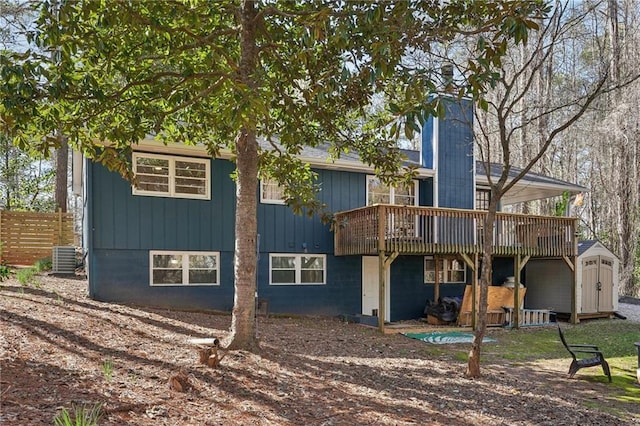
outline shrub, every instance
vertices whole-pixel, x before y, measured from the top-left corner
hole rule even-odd
[[[24,286],[31,284],[33,284],[35,281],[36,270],[32,267],[31,268],[19,269],[16,274],[16,277],[20,284]]]
[[[10,274],[10,270],[8,266],[0,264],[0,282],[5,280],[9,278]]]
[[[33,268],[39,273],[41,272],[48,271],[52,269],[52,262],[51,258],[45,258],[39,260],[35,263]]]
[[[54,417],[54,426],[97,426],[103,415],[102,407],[102,403],[98,403],[89,408],[84,406],[73,406],[71,414],[65,407],[64,409]]]

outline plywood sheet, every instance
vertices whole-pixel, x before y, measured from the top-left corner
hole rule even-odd
[[[514,288],[495,286],[488,286],[488,305],[487,310],[490,311],[501,310],[503,306],[506,307],[514,307]],[[472,308],[472,300],[471,285],[466,285],[460,312],[471,312]],[[523,307],[524,296],[526,292],[526,288],[519,288],[519,295],[520,307]],[[477,296],[479,299],[479,286],[477,292]]]

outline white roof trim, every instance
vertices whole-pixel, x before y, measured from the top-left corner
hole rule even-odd
[[[502,197],[502,205],[509,205],[532,200],[545,199],[561,195],[566,191],[572,194],[580,193],[585,191],[584,187],[578,185],[568,184],[558,184],[529,181],[525,179],[519,181]],[[488,186],[488,177],[484,176],[477,176],[477,186]]]
[[[205,147],[201,145],[190,145],[174,143],[165,144],[156,140],[147,138],[132,146],[134,151],[141,151],[188,156],[205,157],[210,157]],[[322,160],[318,158],[299,156],[300,160],[314,167],[322,169],[359,172],[371,174],[375,172],[374,168],[366,165],[358,161],[341,159],[332,160],[328,159]],[[435,170],[424,168],[418,168],[417,173],[417,177],[422,178],[434,176]],[[220,151],[218,158],[225,159],[231,159],[236,156],[230,150],[224,149]]]

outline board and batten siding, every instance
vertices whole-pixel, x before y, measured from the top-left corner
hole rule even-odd
[[[130,183],[117,174],[98,164],[87,162],[87,221],[89,233],[86,238],[88,253],[89,288],[91,297],[102,301],[134,303],[151,306],[197,309],[231,310],[233,302],[233,264],[235,205],[235,186],[229,175],[234,169],[230,162],[223,160],[213,160],[211,166],[211,200],[201,200],[133,195]],[[196,251],[215,251],[220,253],[220,284],[215,286],[150,286],[149,250]]]
[[[93,210],[92,245],[94,249],[192,250],[234,250],[234,230],[232,225],[235,221],[235,186],[230,177],[234,165],[224,160],[213,160],[211,167],[212,181],[211,200],[204,200],[132,195],[131,184],[116,173],[109,171],[100,165],[92,164],[92,184],[90,198]]]
[[[473,127],[473,103],[467,100],[460,101],[443,97],[441,101],[445,108],[445,116],[440,118],[429,117],[424,124],[422,131],[421,161],[424,168],[436,168],[438,193],[438,207],[451,208],[474,209],[475,200]],[[433,200],[433,192],[430,199]],[[433,205],[433,201],[429,204]]]
[[[446,114],[444,119],[439,119],[438,132],[439,147],[438,152],[438,207],[451,208],[474,209],[475,192],[474,179],[473,134],[472,130],[473,122],[473,104],[468,101],[445,101]]]
[[[317,215],[310,217],[306,215],[296,215],[287,205],[267,204],[260,203],[258,207],[258,232],[260,236],[260,251],[268,253],[302,253],[305,246],[309,253],[333,254],[333,234],[330,229],[330,224],[323,224]],[[315,170],[318,175],[318,182],[321,189],[317,196],[318,200],[326,205],[329,212],[334,212],[352,209],[366,205],[366,175],[350,172],[343,172],[331,170]]]
[[[135,303],[153,306],[196,309],[232,310],[234,288],[233,264],[235,213],[235,185],[230,176],[235,166],[227,160],[211,160],[211,200],[200,200],[132,195],[130,184],[119,175],[93,162],[87,165],[87,214],[90,233],[86,238],[89,257],[89,281],[91,297],[103,301]],[[333,235],[328,224],[323,224],[317,216],[295,215],[287,206],[258,203],[258,230],[260,237],[258,268],[258,296],[268,299],[271,312],[328,315],[359,312],[361,303],[361,257],[333,257]],[[216,286],[149,286],[149,250],[211,251],[220,252],[220,283]],[[326,254],[326,285],[269,286],[269,253],[303,253],[305,246],[308,253]],[[317,197],[331,212],[352,209],[366,204],[366,174],[331,170],[317,170],[321,190]]]

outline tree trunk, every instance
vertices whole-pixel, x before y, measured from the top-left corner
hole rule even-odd
[[[492,189],[492,193],[487,214],[485,218],[483,232],[483,250],[480,280],[480,288],[478,312],[478,318],[471,348],[469,354],[466,375],[472,378],[478,378],[481,374],[480,364],[482,343],[486,330],[486,324],[488,300],[488,287],[492,280],[492,264],[493,234],[498,202],[499,198],[495,194],[495,189]]]
[[[56,150],[56,171],[55,188],[54,201],[56,206],[56,210],[60,209],[65,213],[67,210],[67,201],[68,165],[68,147],[67,138],[63,135],[59,133],[57,136],[59,144],[59,146]]]
[[[255,314],[257,227],[258,146],[254,118],[248,117],[236,140],[236,169],[237,173],[236,188],[236,209],[234,270],[235,284],[234,305],[232,314],[231,333],[227,346],[228,349],[243,349],[255,352],[259,347],[255,332]],[[241,56],[239,78],[250,89],[244,96],[254,96],[255,81],[253,75],[257,65],[257,52],[255,36],[256,14],[255,4],[251,1],[244,1],[242,5],[241,18],[242,29],[241,38]]]

